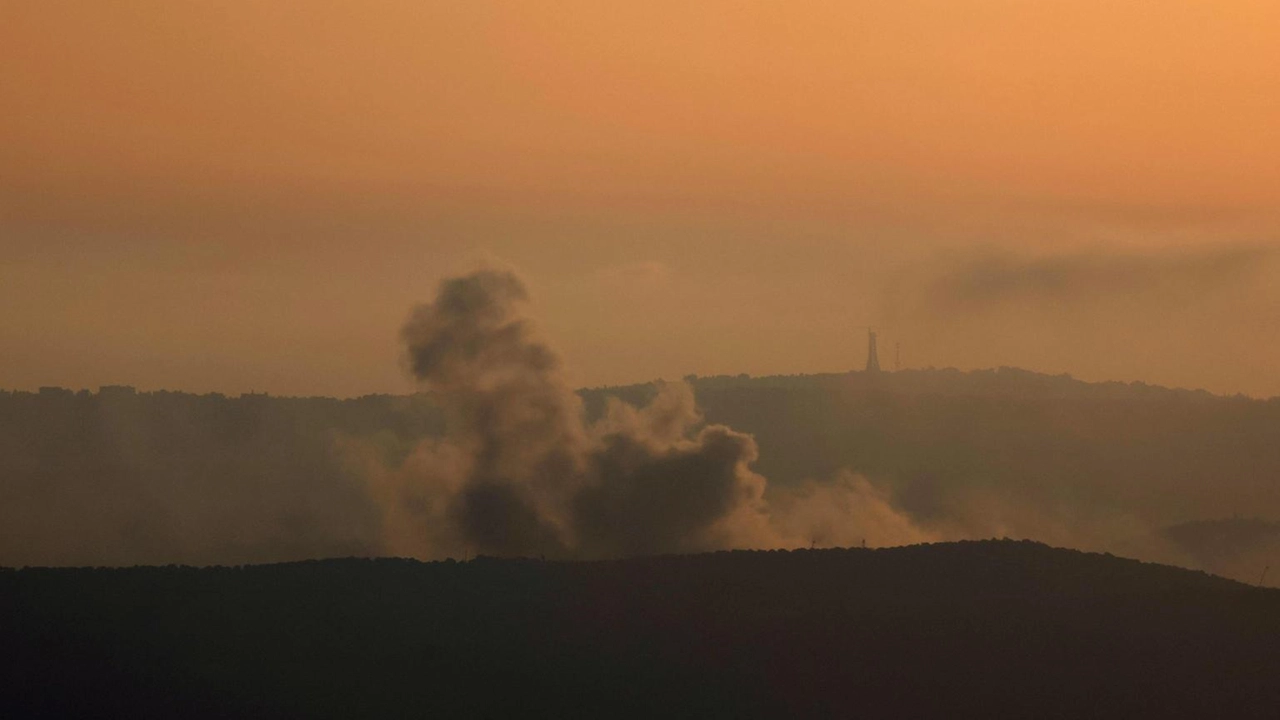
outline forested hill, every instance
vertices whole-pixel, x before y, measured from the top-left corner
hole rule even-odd
[[[806,478],[822,478],[841,468],[907,482],[954,476],[1019,476],[1031,483],[1062,477],[1116,486],[1121,478],[1143,484],[1157,478],[1178,484],[1220,483],[1228,472],[1275,476],[1280,467],[1280,398],[1264,400],[1132,383],[1094,383],[1011,368],[965,372],[952,369],[750,378],[746,376],[689,377],[708,422],[723,423],[755,434],[762,453],[757,468],[773,481],[787,483]],[[641,404],[653,391],[650,385],[583,390],[589,411],[598,413],[608,395]],[[1221,513],[1256,511],[1259,504],[1234,497],[1208,505]],[[1261,499],[1269,508],[1280,509],[1280,486],[1272,485]]]
[[[929,370],[808,376],[689,378],[706,419],[754,435],[761,454],[753,466],[775,489],[826,481],[845,470],[869,477],[912,522],[940,537],[1017,536],[1129,552],[1131,535],[1158,536],[1171,525],[1241,516],[1280,520],[1280,402],[1122,383],[1090,383],[1010,369],[984,371]],[[36,393],[0,392],[0,564],[244,563],[379,553],[379,511],[370,497],[364,469],[352,463],[352,443],[394,469],[421,439],[446,433],[446,421],[427,395],[351,399],[201,396],[172,392],[137,393],[117,386],[94,393],[49,389]],[[1269,560],[1266,548],[1217,564],[1218,554],[1190,550],[1184,561],[1253,580]],[[610,395],[640,405],[656,392],[652,384],[581,391],[589,417],[599,417]],[[1176,536],[1193,543],[1199,535]]]
[[[734,552],[585,563],[485,559],[427,564],[404,560],[338,560],[230,568],[31,569],[0,572],[0,642],[4,647],[0,715],[11,717],[379,717],[1273,717],[1280,698],[1280,594],[1185,570],[1011,540],[878,549]]]

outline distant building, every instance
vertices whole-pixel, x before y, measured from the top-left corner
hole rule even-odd
[[[877,336],[876,331],[868,330],[868,353],[866,367],[866,372],[878,372],[881,370],[878,358],[877,343]]]
[[[130,398],[136,396],[136,390],[133,386],[123,385],[105,385],[99,387],[98,396],[103,399],[112,398]]]

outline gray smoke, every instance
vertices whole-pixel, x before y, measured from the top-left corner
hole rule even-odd
[[[560,359],[536,334],[523,312],[528,297],[522,282],[510,272],[484,271],[444,282],[434,302],[416,308],[403,331],[410,369],[449,413],[448,454],[462,459],[450,469],[459,476],[441,479],[439,467],[425,480],[448,489],[430,500],[445,505],[446,534],[476,552],[497,554],[610,555],[706,549],[718,546],[717,525],[753,510],[763,489],[763,480],[747,470],[756,453],[752,438],[718,426],[704,428],[694,440],[684,436],[696,417],[687,387],[664,387],[655,403],[641,412],[615,405],[604,422],[588,429],[579,399],[563,378]]]
[[[1267,267],[1277,256],[1276,248],[1258,245],[1233,245],[1200,252],[1176,251],[1152,252],[1144,254],[1094,253],[1063,254],[1033,257],[994,252],[976,254],[942,271],[929,286],[929,301],[935,312],[954,312],[1009,304],[1042,303],[1073,303],[1110,297],[1131,298],[1144,295],[1168,304],[1181,296],[1199,297],[1246,283],[1264,275]]]
[[[613,400],[601,422],[588,426],[580,400],[563,378],[560,358],[539,337],[525,314],[528,297],[521,279],[506,271],[483,271],[444,281],[434,302],[417,307],[403,330],[409,369],[449,414],[450,430],[445,439],[424,443],[402,467],[377,471],[373,485],[385,508],[388,551],[421,556],[468,553],[565,557],[607,557],[729,548],[808,544],[811,527],[802,520],[808,507],[801,499],[791,499],[786,519],[772,512],[765,498],[766,480],[749,469],[758,452],[753,438],[721,425],[702,426],[690,387],[681,383],[660,384],[656,399],[641,409]]]
[[[562,553],[572,541],[565,523],[563,500],[581,482],[587,445],[579,401],[561,379],[559,358],[544,344],[534,338],[529,323],[518,314],[528,297],[522,283],[511,273],[485,272],[445,281],[434,303],[417,307],[403,331],[411,373],[433,391],[450,416],[452,442],[470,459],[458,495],[450,501],[449,518],[465,541],[483,551],[497,553]]]

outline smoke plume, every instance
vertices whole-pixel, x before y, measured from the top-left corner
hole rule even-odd
[[[775,510],[766,499],[766,480],[749,468],[758,455],[754,438],[722,425],[703,425],[690,388],[682,383],[661,383],[656,397],[642,409],[612,399],[603,419],[588,426],[580,400],[564,379],[560,358],[539,336],[525,313],[528,297],[521,279],[507,271],[482,271],[444,281],[434,302],[417,307],[403,330],[408,368],[447,412],[450,430],[445,438],[424,442],[400,468],[379,470],[372,483],[386,513],[388,551],[423,556],[468,553],[570,557],[606,557],[747,547],[807,545],[817,540],[815,530],[853,521],[866,508],[859,501],[833,501],[832,494],[875,498],[864,483],[838,483],[826,492],[787,495]],[[903,518],[888,521],[895,541],[920,540]],[[894,512],[881,500],[874,513]],[[858,533],[842,526],[840,538]]]

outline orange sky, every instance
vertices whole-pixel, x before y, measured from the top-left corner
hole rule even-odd
[[[850,327],[876,322],[909,366],[1022,366],[1094,379],[1133,379],[1263,395],[1280,394],[1280,270],[1273,250],[1280,242],[1280,6],[1273,2],[981,0],[774,3],[706,2],[36,2],[0,0],[0,388],[127,383],[149,388],[347,395],[410,389],[397,362],[396,332],[412,303],[430,298],[438,278],[485,261],[513,264],[529,278],[543,322],[583,385],[695,374],[829,372],[860,364],[865,339]]]

